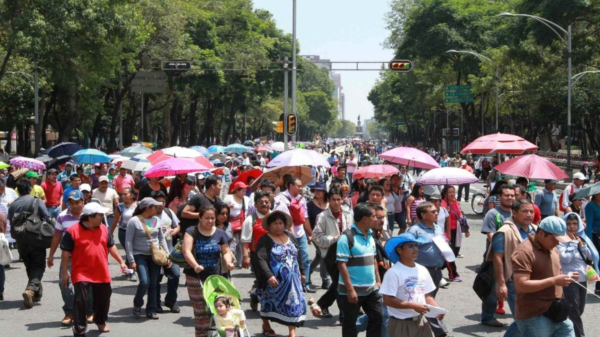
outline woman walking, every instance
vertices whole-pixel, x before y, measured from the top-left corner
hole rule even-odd
[[[406,204],[406,200],[404,191],[401,187],[402,183],[400,175],[396,174],[391,176],[390,181],[390,191],[394,199],[394,217],[395,221],[399,226],[399,232],[400,234],[405,232],[407,227]]]
[[[234,266],[229,248],[227,234],[222,230],[215,227],[216,215],[215,207],[210,206],[202,206],[199,210],[199,225],[188,228],[184,236],[182,249],[186,261],[191,268],[186,268],[185,270],[188,293],[194,309],[195,337],[207,337],[211,326],[210,321],[210,315],[202,291],[202,284],[210,275],[222,275],[221,264],[221,257],[225,259],[228,270],[233,270]]]
[[[117,223],[118,225],[118,236],[119,242],[126,252],[126,263],[128,264],[135,261],[129,261],[127,258],[126,237],[127,225],[133,214],[137,206],[136,197],[135,193],[131,187],[124,187],[121,198],[124,202],[119,203],[115,211],[115,220],[110,229],[111,236],[113,236],[115,229]],[[128,275],[128,279],[132,282],[137,282],[137,277],[135,273]]]
[[[158,207],[163,205],[152,198],[148,197],[140,201],[127,224],[126,237],[126,249],[128,261],[134,261],[130,263],[130,268],[138,272],[139,278],[139,284],[134,299],[134,309],[133,313],[135,318],[141,318],[141,308],[144,303],[144,295],[148,294],[148,299],[146,307],[146,317],[150,319],[159,319],[156,313],[157,303],[156,290],[161,266],[155,263],[152,258],[151,242],[157,247],[161,246],[165,251],[169,251],[166,243],[162,228],[162,223],[156,215],[158,214]],[[167,267],[171,266],[170,260]]]
[[[215,226],[220,229],[224,231],[227,235],[228,239],[227,243],[231,246],[231,244],[234,238],[233,233],[231,227],[229,223],[230,209],[229,205],[223,203],[219,203],[216,207],[216,219]],[[224,258],[222,258],[222,276],[230,280],[231,279],[231,275],[226,265]]]
[[[416,212],[417,207],[420,203],[425,201],[424,190],[424,185],[418,183],[414,185],[410,195],[407,200],[407,214],[408,224],[412,225],[418,222],[418,218]]]
[[[192,179],[186,176],[180,183],[176,184],[172,184],[171,188],[168,195],[166,203],[169,209],[173,211],[176,215],[179,208],[183,205],[185,205],[191,196],[190,193],[194,188],[194,183]]]
[[[446,185],[442,191],[442,201],[441,206],[447,209],[450,216],[449,219],[449,226],[446,226],[445,230],[446,236],[450,241],[450,245],[456,257],[458,258],[462,240],[462,232],[459,220],[464,217],[460,208],[460,204],[456,198],[456,192],[454,186]],[[457,271],[456,263],[454,262],[447,263],[450,281],[459,282],[463,281]],[[465,232],[466,237],[470,236],[470,232]]]
[[[311,190],[314,196],[313,200],[307,203],[308,216],[311,230],[314,230],[317,220],[317,216],[327,209],[329,205],[328,202],[326,184],[322,182],[318,182],[313,186]],[[330,282],[324,261],[324,257],[319,249],[316,249],[316,254],[310,265],[310,271],[308,285],[309,287],[314,288],[311,281],[311,274],[319,267],[320,269],[320,275],[322,282],[321,289],[328,289]],[[314,242],[314,236],[313,238],[313,244]]]
[[[280,211],[275,211],[263,218],[262,225],[268,233],[260,238],[257,245],[258,265],[256,276],[258,283],[258,293],[261,300],[261,318],[288,326],[290,337],[296,337],[296,328],[302,326],[306,318],[306,304],[302,289],[305,282],[305,275],[302,274],[303,270],[302,260],[298,258],[299,249],[295,236],[288,231],[292,228],[292,220],[290,216]],[[263,326],[263,333],[267,336],[276,336],[273,330],[265,330],[266,326]]]
[[[232,186],[233,193],[228,195],[224,198],[223,202],[229,205],[230,209],[229,223],[232,229],[234,239],[232,242],[231,249],[234,254],[238,268],[241,268],[242,258],[243,258],[242,253],[241,236],[242,226],[247,215],[249,204],[250,204],[249,199],[246,195],[246,190],[249,186],[242,182],[237,182]]]

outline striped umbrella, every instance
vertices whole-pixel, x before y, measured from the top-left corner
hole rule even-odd
[[[146,171],[152,167],[152,165],[148,159],[146,158],[151,154],[140,154],[124,162],[121,166],[123,168],[128,169],[135,172],[141,172]]]

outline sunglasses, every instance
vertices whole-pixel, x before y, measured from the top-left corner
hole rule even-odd
[[[230,214],[227,212],[221,212],[220,215],[228,216]]]

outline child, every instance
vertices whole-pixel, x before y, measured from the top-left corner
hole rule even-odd
[[[216,326],[220,332],[225,332],[226,337],[232,337],[241,336],[241,330],[245,325],[246,318],[243,310],[230,308],[232,304],[230,298],[223,296],[219,296],[215,298],[214,306],[218,314],[214,316]]]

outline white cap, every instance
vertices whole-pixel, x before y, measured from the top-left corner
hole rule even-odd
[[[462,160],[461,163],[461,165],[466,165],[467,163],[467,161],[466,160]]]
[[[579,172],[578,172],[573,175],[573,179],[584,180],[585,180],[585,176],[583,173]]]
[[[107,208],[102,206],[102,205],[95,203],[89,203],[84,206],[83,210],[83,214],[86,215],[101,214],[105,214],[110,210]]]
[[[109,182],[109,180],[107,176],[101,176],[98,178],[98,182]]]
[[[81,192],[88,191],[86,192],[91,192],[91,187],[88,183],[80,185],[79,189]]]

